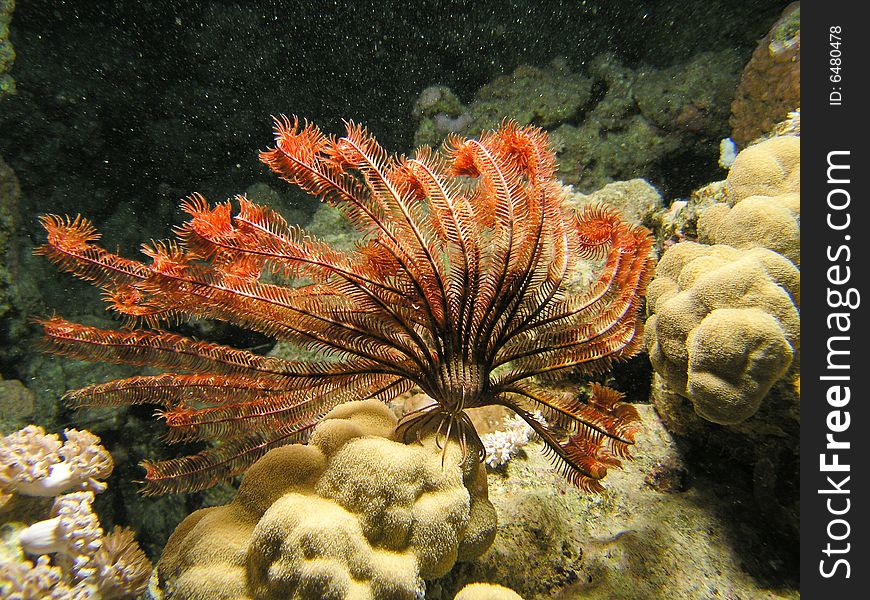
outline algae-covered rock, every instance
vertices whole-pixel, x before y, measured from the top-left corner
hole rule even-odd
[[[744,68],[731,108],[732,139],[741,147],[770,130],[777,122],[782,121],[791,110],[800,105],[800,2],[794,2],[787,7],[766,36],[760,40],[751,58]]]
[[[4,96],[15,93],[15,81],[9,73],[15,60],[15,52],[11,43],[9,29],[15,4],[15,0],[0,0],[0,101]]]
[[[455,118],[465,112],[465,108],[459,99],[448,87],[440,85],[435,85],[425,88],[415,102],[413,109],[412,114],[416,119],[421,120],[425,118],[431,118],[441,114],[451,118]]]
[[[642,225],[654,230],[660,212],[664,209],[664,201],[656,188],[643,179],[631,179],[633,180],[613,182],[596,191],[586,194],[579,192],[574,192],[567,197],[567,201],[575,210],[587,205],[602,204],[618,209],[625,220],[635,225]]]
[[[427,600],[450,600],[456,590],[471,582],[493,582],[511,589],[527,600],[597,599],[644,600],[663,598],[678,600],[721,597],[764,599],[799,597],[796,588],[785,586],[773,592],[751,574],[774,558],[773,554],[743,553],[766,543],[764,530],[732,513],[735,499],[702,477],[687,480],[681,449],[661,423],[652,405],[636,405],[642,421],[632,460],[625,463],[623,470],[612,476],[611,485],[602,494],[585,494],[558,479],[537,441],[526,448],[525,454],[511,460],[502,470],[489,476],[490,497],[499,515],[498,533],[490,550],[473,561],[458,565],[427,592]],[[734,540],[735,527],[741,531],[741,540]]]
[[[0,157],[0,320],[4,317],[11,307],[13,300],[10,294],[10,287],[12,275],[9,270],[11,260],[12,240],[19,218],[18,213],[21,190],[18,180],[13,170]]]
[[[729,107],[740,64],[733,50],[698,54],[664,68],[644,66],[628,68],[613,54],[603,53],[584,63],[585,73],[572,72],[564,61],[556,60],[545,66],[520,66],[512,74],[499,77],[479,89],[473,101],[464,107],[449,90],[440,86],[425,88],[413,110],[418,122],[414,143],[436,144],[453,132],[471,135],[498,125],[504,117],[514,119],[523,124],[531,123],[550,131],[557,153],[559,179],[584,192],[594,191],[613,181],[653,177],[666,178],[687,162],[703,164],[726,132]]]
[[[443,469],[442,454],[431,434],[418,445],[406,445],[391,440],[397,419],[383,403],[372,400],[339,405],[316,426],[308,445],[294,445],[273,449],[248,470],[235,499],[228,505],[196,511],[181,523],[171,538],[158,565],[159,584],[166,599],[192,600],[245,599],[416,599],[423,593],[423,579],[443,576],[457,560],[471,560],[489,547],[495,532],[495,512],[487,497],[486,473],[477,461],[467,461],[461,469],[459,444],[449,444]]]
[[[22,195],[19,180],[12,168],[0,156],[0,360],[9,368],[17,367],[22,355],[32,351],[32,344],[28,339],[29,320],[38,308],[35,279],[25,263],[32,262],[29,248],[24,251],[23,221],[20,206]],[[19,378],[26,381],[20,374],[16,373]]]
[[[677,129],[713,138],[725,136],[729,110],[729,105],[738,76],[740,65],[739,54],[727,48],[719,52],[703,52],[682,63],[660,70],[645,69],[638,74],[634,94],[642,114],[657,126],[667,131]]]
[[[263,182],[258,182],[249,186],[245,191],[245,197],[255,203],[268,206],[283,216],[289,224],[306,225],[321,205],[309,196],[293,188],[280,191]]]
[[[454,93],[444,86],[431,86],[423,90],[415,103],[412,113],[418,122],[414,145],[437,145],[452,133],[476,135],[484,130],[497,128],[504,118],[511,118],[524,125],[529,124],[551,129],[567,121],[577,118],[590,99],[593,81],[583,75],[571,72],[563,61],[555,60],[545,67],[519,66],[509,75],[500,76],[479,89],[469,106],[463,106]]]
[[[35,395],[18,380],[7,380],[0,377],[0,437],[24,426],[29,420],[34,411]]]
[[[655,165],[680,148],[681,144],[680,138],[675,134],[663,132],[641,114],[628,114],[619,126],[610,127],[597,120],[594,112],[579,126],[563,124],[553,132],[553,141],[556,146],[559,163],[558,177],[564,182],[573,184],[582,191],[594,191],[614,181],[648,177],[654,170]]]
[[[564,62],[555,61],[546,67],[520,66],[510,75],[499,77],[480,88],[470,108],[474,118],[473,125],[478,130],[495,128],[507,114],[522,124],[533,124],[546,129],[575,118],[588,102],[591,96],[592,82],[588,77],[570,71]]]
[[[424,89],[414,104],[412,115],[418,124],[414,139],[415,146],[440,144],[450,133],[462,133],[468,130],[472,119],[468,110],[448,87],[439,85],[433,85]]]

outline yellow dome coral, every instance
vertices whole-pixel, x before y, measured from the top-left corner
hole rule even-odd
[[[521,596],[512,590],[496,584],[480,583],[475,583],[465,586],[454,598],[454,600],[522,600]]]
[[[489,547],[495,534],[495,512],[488,500],[485,473],[477,461],[467,461],[461,469],[458,444],[448,445],[446,464],[442,469],[442,453],[431,436],[424,437],[421,445],[406,445],[391,440],[397,420],[386,406],[376,400],[343,404],[327,415],[314,431],[308,445],[286,446],[270,451],[248,471],[235,500],[229,505],[199,510],[183,521],[170,539],[158,566],[159,584],[167,599],[335,599],[414,598],[423,593],[423,579],[443,576],[456,561],[475,558]]]
[[[780,136],[769,139],[745,149],[739,153],[732,165],[726,180],[731,200],[735,203],[751,196],[777,196],[788,193],[800,191],[800,138],[793,136]]]
[[[726,183],[728,202],[714,204],[703,211],[698,219],[697,228],[699,241],[710,244],[724,244],[739,248],[763,247],[780,253],[800,267],[800,138],[793,136],[778,136],[752,146],[740,152],[731,168]]]
[[[702,213],[698,221],[698,235],[701,242],[712,244],[723,244],[738,248],[763,247],[779,253],[800,267],[800,193],[793,192],[774,197],[766,196],[751,196],[742,200],[732,207],[722,203],[711,206]]]
[[[667,250],[658,265],[655,279],[648,288],[648,303],[651,316],[647,322],[645,342],[653,366],[673,390],[691,400],[697,413],[708,420],[722,424],[738,423],[752,416],[773,384],[785,374],[798,347],[800,330],[798,308],[800,300],[800,274],[796,267],[781,255],[763,248],[741,251],[726,245],[708,246],[683,241]]]

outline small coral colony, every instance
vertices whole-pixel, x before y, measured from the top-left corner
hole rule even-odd
[[[540,436],[557,469],[583,490],[599,490],[606,471],[627,454],[637,429],[637,413],[614,390],[592,383],[588,397],[555,389],[549,384],[570,374],[601,375],[616,360],[633,356],[642,346],[640,307],[653,267],[651,236],[646,229],[626,224],[615,211],[598,206],[569,211],[554,175],[555,161],[545,132],[508,121],[475,139],[450,138],[438,152],[424,146],[411,157],[388,155],[362,127],[349,122],[342,137],[326,135],[313,125],[284,118],[276,120],[276,144],[260,157],[275,173],[338,209],[363,235],[350,251],[336,249],[244,197],[211,206],[198,194],[181,204],[190,219],[176,230],[176,240],[143,245],[147,263],[126,259],[99,247],[96,229],[83,217],[43,216],[48,241],[39,251],[61,268],[101,288],[111,310],[125,319],[126,327],[108,331],[52,317],[41,321],[49,351],[79,359],[153,367],[165,372],[97,384],[67,393],[66,399],[76,407],[158,404],[172,442],[209,440],[207,449],[193,456],[146,464],[145,494],[203,489],[242,472],[273,447],[304,440],[319,419],[338,404],[372,397],[386,401],[417,387],[435,401],[401,419],[396,435],[407,443],[433,430],[440,445],[459,444],[463,461],[482,458],[481,443],[465,409],[495,404],[510,408]],[[317,352],[316,360],[296,360],[267,356],[170,333],[166,328],[185,318],[220,319]],[[598,277],[578,292],[575,275],[584,260],[596,263]]]

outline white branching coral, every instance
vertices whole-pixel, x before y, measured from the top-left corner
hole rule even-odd
[[[70,470],[71,479],[81,480],[81,488],[100,493],[106,489],[106,484],[102,480],[108,478],[113,470],[114,466],[111,456],[100,443],[100,438],[88,431],[72,429],[64,430],[66,441],[58,452],[64,459],[63,465]]]
[[[497,468],[507,463],[517,452],[534,438],[534,430],[522,419],[515,415],[505,420],[505,429],[481,435],[480,437],[486,453],[485,464],[491,468]],[[544,421],[543,416],[537,411],[534,416],[540,422]]]
[[[15,600],[110,600],[134,597],[146,588],[151,569],[150,561],[136,543],[132,530],[117,528],[105,537],[97,515],[92,511],[95,494],[107,489],[103,480],[113,471],[113,461],[96,436],[89,432],[72,429],[65,430],[66,441],[62,442],[58,435],[48,434],[40,427],[31,425],[0,440],[0,504],[14,494],[34,496],[56,496],[49,518],[32,524],[17,533],[21,560],[13,560],[0,565],[0,598]],[[23,559],[25,554],[35,557],[35,562]],[[70,489],[81,490],[61,495],[57,494]]]
[[[41,556],[34,564],[29,561],[9,562],[0,565],[0,596],[5,599],[16,600],[27,600],[39,598],[56,598],[55,591],[68,592],[69,588],[63,583],[63,574],[60,568],[50,565],[49,557]]]
[[[114,465],[110,455],[100,443],[99,437],[87,431],[65,429],[66,442],[62,442],[57,434],[47,434],[42,427],[30,425],[18,431],[0,439],[0,496],[8,496],[13,493],[35,496],[52,497],[69,490],[90,490],[97,493],[104,491],[107,485],[101,481],[111,474]]]
[[[46,435],[42,428],[34,425],[30,425],[1,439],[0,440],[0,494],[7,497],[18,488],[49,477],[52,466],[62,461],[58,451],[62,445],[58,435]]]
[[[95,570],[91,564],[91,558],[100,548],[103,532],[98,519],[91,509],[94,498],[93,492],[75,492],[61,496],[56,499],[49,519],[37,522],[23,530],[19,535],[19,543],[26,553],[37,556],[58,553],[69,561],[72,573],[76,578],[85,579],[95,574]]]
[[[75,492],[58,497],[55,501],[51,518],[33,524],[20,532],[17,538],[24,553],[38,556],[37,565],[44,570],[40,585],[50,585],[47,589],[68,590],[70,595],[57,596],[63,599],[80,597],[95,600],[111,600],[133,597],[146,587],[151,571],[151,563],[135,541],[132,530],[116,527],[113,532],[105,536],[96,515],[92,512],[93,492]],[[32,564],[24,560],[15,567],[10,566],[9,576],[15,581],[22,579],[12,571]],[[21,595],[21,599],[56,597],[45,595]],[[55,554],[53,565],[49,563],[48,554]],[[85,596],[77,596],[80,590],[86,590]],[[7,577],[5,571],[0,581]]]

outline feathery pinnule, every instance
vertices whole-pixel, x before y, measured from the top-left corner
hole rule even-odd
[[[80,407],[154,403],[169,429],[168,441],[213,440],[214,444],[199,454],[146,465],[145,493],[199,490],[241,472],[272,447],[304,439],[317,420],[339,403],[372,397],[388,400],[416,386],[436,402],[403,418],[398,430],[408,441],[424,427],[435,427],[442,439],[457,439],[465,456],[482,448],[465,409],[495,404],[513,409],[541,436],[557,468],[573,483],[587,490],[601,490],[600,479],[627,454],[637,429],[637,413],[614,391],[594,383],[588,399],[550,389],[546,383],[572,373],[598,374],[639,351],[641,335],[640,303],[652,273],[650,232],[624,223],[615,211],[599,206],[569,211],[555,177],[555,157],[542,130],[508,121],[475,139],[450,138],[439,152],[422,147],[411,157],[389,155],[363,127],[348,121],[343,137],[327,136],[312,124],[282,117],[275,120],[275,146],[259,156],[277,175],[337,208],[363,236],[353,250],[339,250],[243,196],[212,206],[196,193],[181,204],[190,219],[176,230],[176,240],[142,246],[147,262],[128,260],[97,246],[99,236],[86,218],[42,217],[49,241],[38,251],[66,271],[99,287],[110,308],[132,327],[107,331],[54,317],[42,320],[48,350],[74,358],[155,367],[166,372],[93,385],[66,394],[67,401]],[[319,360],[292,361],[183,337],[163,328],[191,317],[223,320],[319,353]],[[584,291],[572,294],[570,285],[581,260],[601,262],[597,279]],[[295,288],[274,283],[275,273],[311,281]]]

